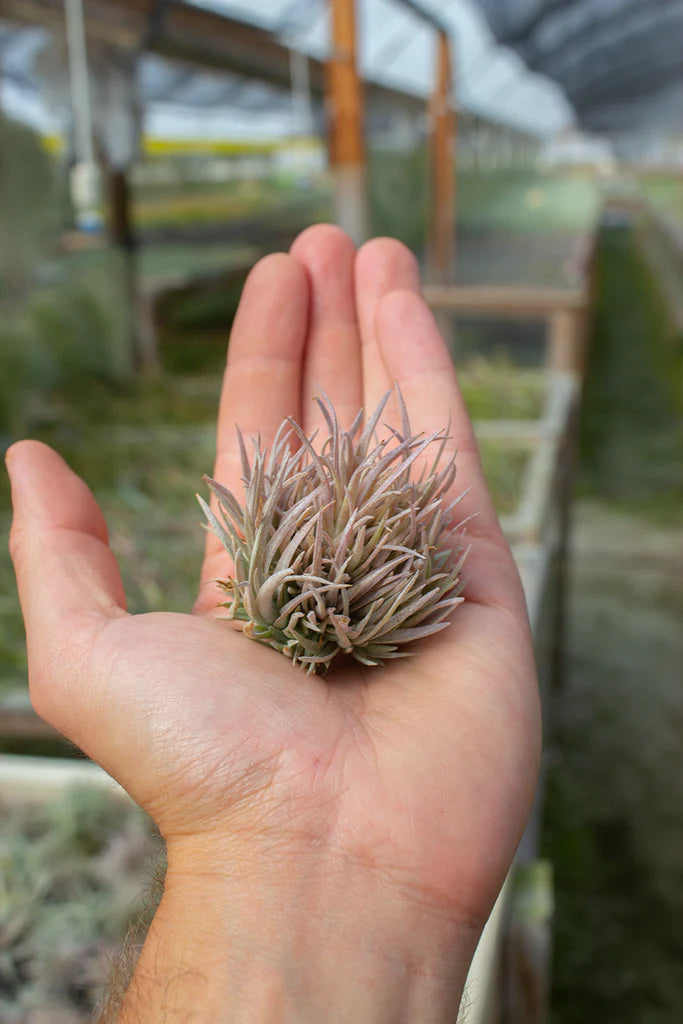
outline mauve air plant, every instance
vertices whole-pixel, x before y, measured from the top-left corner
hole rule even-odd
[[[458,499],[445,508],[445,498],[456,476],[454,456],[440,466],[448,438],[447,430],[413,437],[402,396],[396,389],[402,417],[401,433],[387,426],[388,437],[378,440],[377,426],[390,394],[385,396],[362,430],[362,409],[348,431],[342,430],[328,398],[316,398],[330,435],[314,448],[317,433],[309,438],[291,417],[283,422],[268,453],[256,438],[251,466],[238,428],[245,493],[244,506],[219,482],[206,478],[219,506],[217,515],[199,498],[209,524],[234,562],[235,577],[217,581],[230,597],[223,606],[229,609],[228,617],[245,621],[244,634],[281,652],[309,673],[326,672],[336,655],[345,654],[368,666],[380,665],[389,659],[408,656],[401,646],[436,633],[448,626],[447,616],[461,601],[461,570],[466,553],[457,534],[451,531],[451,512]],[[416,481],[411,479],[413,466],[434,445],[431,468],[424,468]]]

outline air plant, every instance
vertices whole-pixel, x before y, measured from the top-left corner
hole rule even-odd
[[[334,658],[342,652],[371,667],[410,654],[401,646],[437,633],[448,625],[448,614],[463,601],[461,571],[466,553],[458,536],[451,532],[451,511],[460,498],[445,507],[444,499],[455,480],[455,456],[440,466],[448,438],[447,430],[413,437],[403,398],[396,389],[403,422],[401,432],[389,427],[387,436],[379,440],[377,426],[390,394],[386,394],[362,430],[363,409],[348,430],[342,430],[328,398],[316,398],[330,435],[318,446],[290,416],[282,423],[269,453],[256,437],[252,466],[238,427],[245,497],[243,506],[220,482],[205,478],[218,503],[216,513],[198,496],[209,524],[233,560],[235,576],[217,581],[227,595],[228,618],[245,621],[244,632],[249,638],[270,645],[310,673],[326,672]],[[435,447],[432,465],[412,481],[413,466]]]

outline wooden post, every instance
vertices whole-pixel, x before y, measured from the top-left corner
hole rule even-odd
[[[132,223],[130,187],[126,169],[106,167],[105,171],[108,195],[108,224],[110,240],[114,246],[128,250],[135,249],[137,244]]]
[[[430,203],[428,248],[430,272],[433,280],[442,283],[453,279],[455,255],[456,117],[451,102],[452,76],[449,37],[444,31],[439,31],[437,39],[437,57],[436,80],[430,106]]]
[[[580,336],[578,314],[573,310],[560,308],[553,312],[549,321],[548,368],[552,370],[580,372],[581,366],[581,359],[579,349]]]
[[[356,54],[355,0],[330,0],[332,35],[332,53],[326,68],[326,104],[327,110],[329,159],[333,185],[334,218],[337,223],[346,230],[358,245],[367,238],[367,205],[365,175],[365,151],[363,135],[363,99],[361,82],[357,71]]]

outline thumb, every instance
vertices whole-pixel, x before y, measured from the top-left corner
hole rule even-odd
[[[36,711],[59,729],[69,702],[62,690],[67,674],[70,684],[77,685],[77,674],[64,672],[65,665],[70,665],[87,644],[88,639],[112,618],[125,615],[125,596],[117,562],[108,545],[107,529],[101,512],[90,490],[55,451],[40,442],[24,441],[11,446],[6,457],[11,486],[14,513],[10,539],[10,550],[14,564],[27,638],[31,695]]]

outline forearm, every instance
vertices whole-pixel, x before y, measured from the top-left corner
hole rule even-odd
[[[454,1024],[467,971],[479,932],[454,920],[450,913],[411,894],[399,892],[391,879],[378,876],[368,867],[341,860],[322,866],[312,862],[288,876],[299,880],[283,893],[281,873],[275,881],[253,866],[205,872],[170,862],[164,896],[155,917],[119,1017],[119,1024],[192,1021],[201,1024],[322,1024],[401,1024]]]

